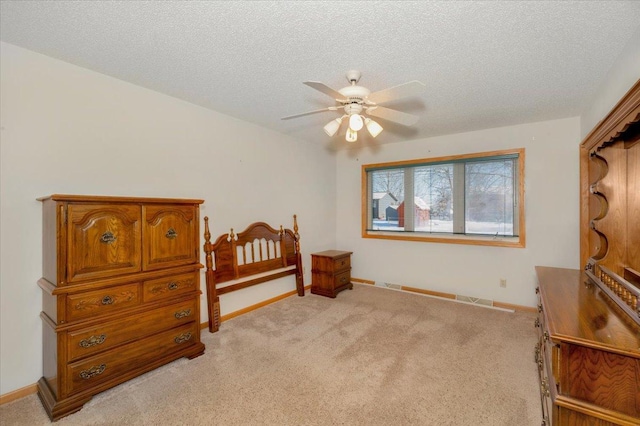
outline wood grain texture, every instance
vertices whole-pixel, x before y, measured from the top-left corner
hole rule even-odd
[[[604,257],[597,262],[619,275],[623,275],[623,269],[626,262],[626,255],[628,242],[627,223],[627,152],[622,141],[612,146],[600,151],[599,155],[607,162],[607,171],[604,177],[598,181],[597,185],[600,193],[606,198],[607,207],[606,214],[600,219],[595,221],[597,230],[606,237],[608,248]]]
[[[293,230],[281,227],[277,230],[264,222],[253,222],[243,231],[236,235],[232,227],[228,234],[220,235],[212,244],[209,226],[209,219],[205,216],[204,249],[206,257],[206,278],[209,325],[209,332],[218,332],[221,320],[220,313],[220,295],[245,288],[289,275],[295,274],[297,295],[301,296],[305,295],[303,277],[302,258],[300,250],[297,216],[293,215],[294,223]],[[241,281],[224,287],[219,285],[234,280]],[[293,269],[283,270],[293,265]]]
[[[566,381],[563,385],[563,392],[567,394],[602,407],[637,417],[640,413],[640,361],[631,357],[622,356],[617,354],[576,345],[569,345],[568,358],[569,369],[566,373]]]
[[[86,280],[117,275],[139,272],[141,268],[141,235],[142,229],[140,206],[129,204],[116,205],[70,204],[65,206],[66,210],[67,236],[69,241],[58,241],[66,247],[67,276],[65,282],[70,283]]]
[[[312,270],[312,278],[311,293],[328,297],[335,298],[340,291],[353,288],[350,275],[351,267],[351,251],[328,250],[326,251],[311,254]]]
[[[148,199],[127,197],[65,196],[56,195],[43,198],[43,248],[44,277],[38,281],[43,297],[43,377],[37,382],[38,394],[49,417],[56,420],[78,410],[94,395],[180,357],[194,358],[204,353],[204,346],[200,341],[199,285],[198,224],[199,205],[184,200]]]
[[[627,232],[629,244],[627,245],[626,262],[627,266],[637,271],[640,271],[640,144],[637,143],[627,150]]]
[[[581,271],[561,268],[535,267],[539,283],[540,311],[539,321],[543,353],[549,355],[543,359],[543,368],[547,377],[551,377],[554,425],[617,425],[640,424],[640,326],[629,319],[627,314]]]
[[[625,191],[630,210],[626,211],[623,228],[629,228],[628,218],[639,217],[634,213],[637,205],[636,197],[638,193],[637,181],[638,165],[637,151],[630,152],[637,145],[638,131],[637,127],[640,120],[640,81],[639,79],[611,111],[587,136],[580,145],[580,265],[586,265],[589,259],[594,253],[598,253],[600,248],[596,248],[602,240],[590,230],[593,218],[598,215],[593,210],[594,201],[590,190],[591,184],[605,177],[591,159],[594,154],[602,155],[602,148],[621,141],[628,156],[623,166],[627,169],[628,174],[624,180],[624,186],[617,191]],[[631,256],[630,263],[635,262],[638,256],[634,250],[631,254],[625,249],[624,257]],[[632,224],[631,228],[634,239],[630,241],[631,245],[639,246],[635,237],[635,228]],[[618,167],[622,163],[615,163],[608,166]],[[618,219],[609,219],[609,226]],[[617,272],[620,268],[609,268]],[[610,183],[616,181],[615,176]],[[615,193],[612,197],[620,197]],[[618,182],[623,183],[622,177]],[[617,255],[613,254],[611,260]],[[614,171],[614,176],[619,173]],[[631,186],[627,187],[630,182]]]

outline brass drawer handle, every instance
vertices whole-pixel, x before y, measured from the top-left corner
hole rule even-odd
[[[187,317],[191,315],[191,309],[187,309],[185,310],[179,311],[174,314],[174,317],[177,319],[181,319]]]
[[[341,283],[345,283],[347,280],[347,278],[346,277],[342,277],[340,281]]]
[[[184,333],[174,338],[174,342],[177,344],[180,344],[186,342],[190,340],[192,336],[192,333],[190,332],[186,332],[188,333]]]
[[[117,239],[112,232],[108,231],[101,235],[100,240],[103,243],[108,244],[112,243]]]
[[[179,287],[178,283],[174,282],[172,282],[168,284],[168,289],[171,290],[175,290],[179,288]]]
[[[165,235],[166,238],[171,239],[175,239],[178,235],[174,228],[169,228],[166,234]]]
[[[85,380],[91,379],[92,378],[103,373],[104,372],[106,368],[106,364],[102,364],[98,366],[93,366],[87,370],[84,370],[80,372],[80,377]]]
[[[101,302],[104,305],[109,305],[114,303],[114,299],[111,296],[107,295],[108,296],[104,296]]]
[[[98,336],[91,336],[90,338],[81,340],[79,343],[79,347],[87,348],[99,345],[103,343],[106,339],[106,334],[102,334]]]

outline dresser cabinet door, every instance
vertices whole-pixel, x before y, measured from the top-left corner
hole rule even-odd
[[[198,216],[197,209],[192,206],[152,206],[143,206],[144,228],[145,240],[147,244],[143,256],[143,270],[152,270],[196,263],[200,260],[197,256],[198,250],[196,243],[198,239],[196,233]]]
[[[67,211],[67,282],[73,282],[138,272],[141,268],[141,218],[140,207],[136,205],[106,205],[84,204],[69,204]]]

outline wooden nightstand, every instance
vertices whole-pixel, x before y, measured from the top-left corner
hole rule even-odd
[[[334,250],[325,251],[311,254],[312,262],[312,278],[311,293],[325,296],[335,298],[340,291],[353,288],[350,274],[351,266],[350,257],[353,252]]]

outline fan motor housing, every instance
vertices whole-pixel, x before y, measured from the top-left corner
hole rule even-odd
[[[337,91],[340,93],[347,98],[348,98],[349,102],[363,102],[366,97],[371,93],[369,89],[361,86],[354,85],[352,86],[348,86],[343,88]]]

